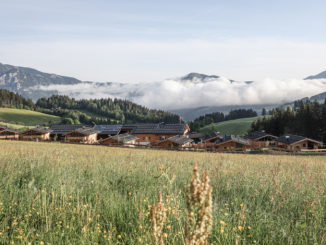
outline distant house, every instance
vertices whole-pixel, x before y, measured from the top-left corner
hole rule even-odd
[[[124,125],[121,130],[121,133],[126,132],[127,132],[139,138],[137,141],[140,142],[148,142],[152,144],[157,143],[168,138],[178,135],[181,135],[186,136],[188,133],[190,129],[188,125],[183,123],[181,124],[176,124],[156,123],[152,123],[154,124],[148,123],[150,124],[136,124]]]
[[[200,143],[205,136],[203,133],[189,133],[188,137],[193,140],[194,143],[196,144]]]
[[[305,137],[296,135],[288,134],[286,134],[282,136],[275,139],[276,145],[276,146],[287,150],[300,151],[304,149],[306,150],[311,149],[317,149],[319,145],[322,145],[322,142]]]
[[[139,138],[133,135],[126,133],[124,134],[120,134],[108,137],[108,138],[100,140],[99,143],[105,145],[135,145],[137,140],[139,139]]]
[[[96,125],[94,128],[98,133],[97,139],[99,140],[101,139],[105,139],[111,136],[113,136],[119,134],[121,130],[122,126],[123,125]]]
[[[232,135],[230,136],[225,136],[215,142],[215,149],[218,151],[244,151],[248,148],[249,144],[248,140],[238,137]]]
[[[65,137],[65,141],[67,142],[74,143],[83,143],[92,144],[97,142],[97,133],[98,133],[94,128],[84,127],[82,128],[78,128],[70,132],[63,134],[63,137]]]
[[[37,127],[23,131],[22,133],[21,131],[21,136],[22,140],[26,140],[39,141],[39,140],[41,141],[50,140],[50,135],[51,131],[50,129],[38,126],[39,127]]]
[[[272,143],[274,142],[274,141],[277,137],[273,135],[269,134],[264,131],[256,131],[248,134],[246,138],[248,141],[251,147],[256,148],[263,148],[268,146]]]
[[[7,127],[8,126],[2,125],[0,125],[0,130],[6,129]]]
[[[8,127],[6,128],[0,128],[0,139],[7,139],[18,140],[19,138],[19,134],[20,132],[16,130],[12,129]]]
[[[193,140],[187,137],[181,135],[177,135],[177,136],[170,137],[156,144],[160,148],[177,148],[190,147]]]
[[[52,130],[50,134],[50,136],[52,140],[63,141],[65,137],[63,135],[69,132],[71,132],[77,129],[85,127],[85,125],[77,124],[69,125],[68,123],[67,125],[63,124],[64,125],[54,125],[50,126],[50,130]]]
[[[214,133],[207,135],[206,135],[201,139],[201,143],[208,145],[210,144],[214,144],[217,140],[221,139],[225,136],[223,136],[218,132],[214,132]]]

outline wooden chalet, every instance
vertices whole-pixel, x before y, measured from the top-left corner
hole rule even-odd
[[[273,135],[269,134],[264,131],[256,131],[248,134],[246,138],[252,148],[263,148],[267,147],[272,144],[274,144],[274,142],[277,137]]]
[[[196,144],[200,143],[205,136],[203,133],[197,133],[193,132],[195,133],[189,133],[188,137],[193,140],[194,143]]]
[[[225,136],[215,142],[215,149],[218,151],[246,151],[246,150],[249,146],[249,142],[245,139],[231,135],[232,136]]]
[[[12,129],[8,127],[4,128],[0,128],[0,139],[5,139],[18,140],[19,138],[19,136],[20,132],[16,130]]]
[[[215,144],[216,141],[223,138],[225,136],[223,136],[218,132],[214,132],[214,133],[207,135],[206,135],[202,138],[201,139],[201,143],[204,144]]]
[[[81,128],[85,127],[85,125],[77,124],[69,125],[71,124],[64,124],[62,125],[53,125],[49,127],[52,130],[50,134],[51,140],[59,141],[63,141],[65,138],[64,136],[65,134]]]
[[[126,133],[124,134],[120,134],[108,137],[108,138],[100,140],[99,143],[105,145],[113,145],[111,146],[118,145],[136,145],[136,142],[139,138],[133,135]]]
[[[129,133],[139,138],[137,141],[140,142],[147,142],[151,144],[155,143],[159,143],[159,142],[171,137],[175,136],[180,135],[186,136],[190,130],[189,126],[188,125],[183,123],[181,124],[171,124],[161,123],[158,123],[154,124],[142,124],[124,125],[121,130],[121,132],[125,132],[126,130],[130,130]]]
[[[5,125],[0,125],[0,130],[6,129],[8,127]]]
[[[38,126],[39,127],[37,127],[23,131],[22,133],[21,131],[21,139],[24,140],[39,141],[43,141],[50,140],[50,135],[51,131],[50,129]]]
[[[122,128],[122,125],[95,125],[94,128],[97,132],[98,131],[97,139],[99,140],[109,138],[107,137],[113,136],[119,134]]]
[[[291,150],[289,151],[294,151],[309,150],[318,149],[319,146],[323,144],[322,142],[311,139],[306,137],[296,135],[288,134],[287,134],[282,136],[275,139],[276,145],[278,147],[282,149]]]
[[[192,144],[193,140],[189,138],[182,135],[178,135],[176,136],[170,137],[156,144],[157,147],[160,148],[167,148],[165,149],[178,148],[191,147],[191,142]]]
[[[71,143],[78,143],[93,144],[97,142],[97,134],[98,132],[93,128],[87,127],[83,127],[74,130],[70,132],[68,132],[62,135],[65,137],[65,141]]]

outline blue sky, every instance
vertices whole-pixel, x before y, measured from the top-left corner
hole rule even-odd
[[[49,72],[72,76],[85,80],[134,82],[141,81],[155,81],[183,75],[190,72],[199,72],[220,75],[239,80],[256,80],[272,77],[282,79],[303,77],[326,70],[326,34],[324,30],[326,22],[326,1],[294,1],[290,0],[278,1],[249,0],[227,1],[93,1],[34,1],[1,0],[0,21],[0,62],[32,67]]]

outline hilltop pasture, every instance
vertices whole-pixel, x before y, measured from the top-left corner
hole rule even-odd
[[[321,244],[326,230],[326,198],[325,189],[326,157],[308,156],[278,156],[204,153],[135,149],[53,143],[0,141],[0,244],[153,244],[150,211],[151,204],[157,203],[159,191],[163,194],[163,201],[167,209],[167,219],[164,229],[164,244],[184,244],[185,210],[185,191],[190,179],[194,162],[198,163],[200,173],[208,169],[213,189],[213,227],[209,240],[213,244]]]

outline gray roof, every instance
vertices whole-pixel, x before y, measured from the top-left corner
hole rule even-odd
[[[68,123],[67,125],[63,124],[61,125],[54,125],[50,126],[51,131],[52,130],[51,134],[53,135],[58,134],[64,134],[75,130],[79,128],[85,127],[85,125],[77,124],[69,125]]]
[[[4,128],[0,127],[0,132],[7,131],[16,133],[20,133],[20,131],[18,130],[13,129],[9,127]]]
[[[167,139],[166,140],[166,141],[170,141],[177,144],[182,145],[193,142],[193,140],[189,138],[182,136],[177,135],[172,137],[171,137]]]
[[[44,127],[39,126],[31,129],[28,129],[20,133],[24,133],[30,131],[34,131],[39,132],[43,134],[49,133],[53,131],[52,130],[48,128],[44,128]]]
[[[122,125],[96,125],[95,128],[99,133],[100,134],[115,135],[119,133],[122,127]]]
[[[243,138],[232,135],[230,136],[225,136],[222,138],[216,141],[215,144],[220,144],[232,141],[240,144],[249,145],[249,144],[248,140],[247,140]]]
[[[191,133],[187,136],[189,136],[189,138],[194,139],[206,137],[205,136],[203,133]]]
[[[108,139],[113,139],[119,142],[128,142],[133,141],[139,139],[139,138],[133,135],[127,133],[125,134],[121,134],[112,136],[108,138],[101,140],[104,141]]]
[[[246,138],[249,139],[254,140],[258,140],[262,138],[267,137],[277,138],[276,136],[269,134],[263,131],[254,131],[256,132],[252,132],[248,134]]]
[[[84,135],[90,135],[98,133],[99,132],[94,129],[95,128],[86,127],[81,127],[83,128],[78,128],[69,132],[65,133],[64,135],[68,134],[72,132],[75,132],[80,133]]]
[[[129,124],[123,125],[122,129],[127,129],[132,128],[132,134],[166,134],[183,135],[186,129],[186,124],[172,124],[160,123],[156,123],[154,124]]]
[[[223,136],[218,132],[214,132],[214,133],[207,135],[205,135],[202,139],[203,141],[211,139],[218,137],[222,138]]]
[[[282,136],[275,139],[275,141],[289,145],[296,143],[297,143],[304,140],[308,140],[312,142],[314,142],[318,144],[322,144],[322,142],[318,141],[302,136],[294,135],[290,134],[286,134]]]

